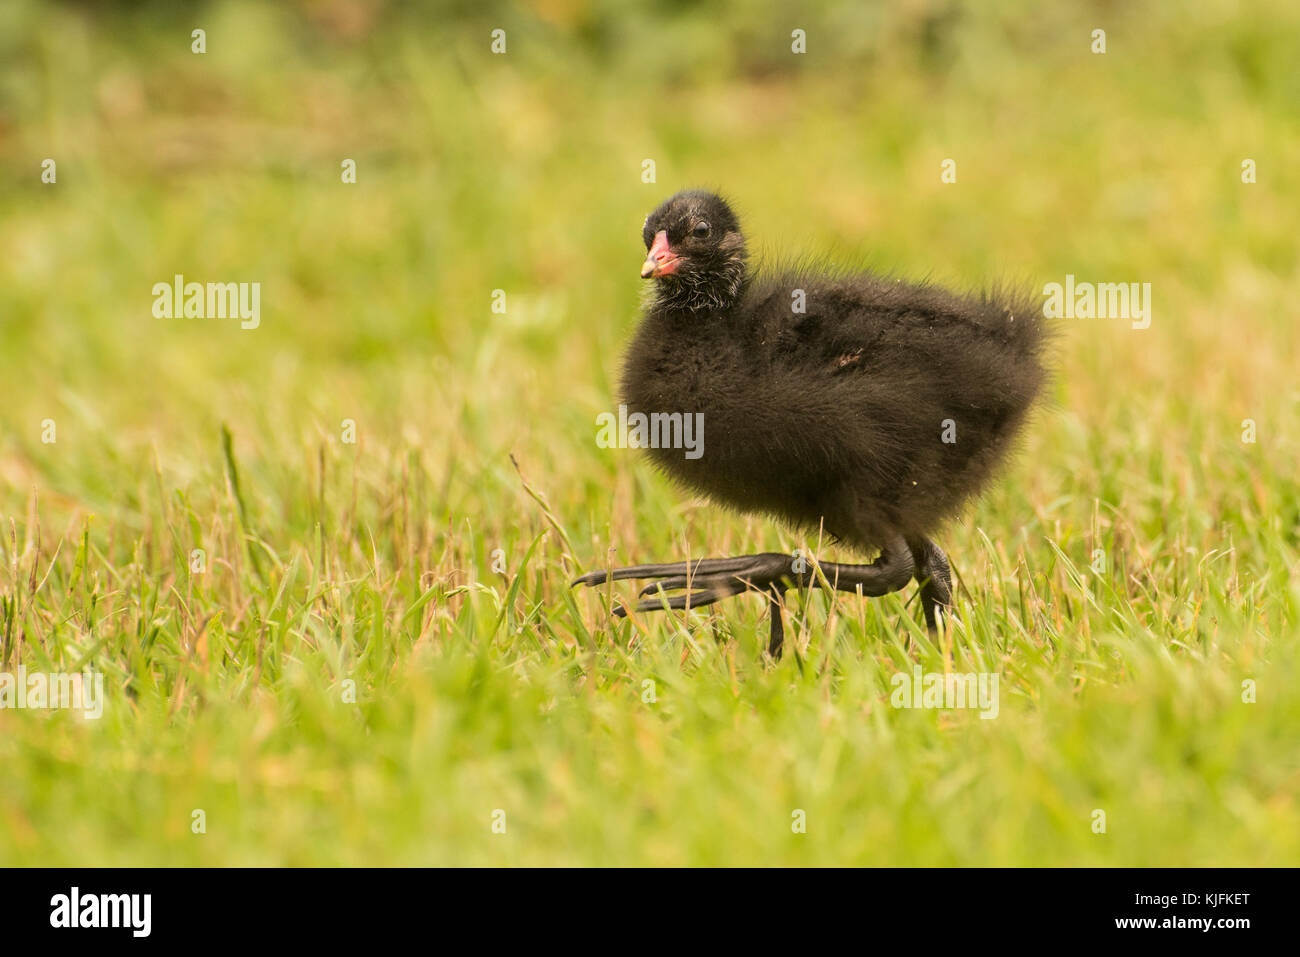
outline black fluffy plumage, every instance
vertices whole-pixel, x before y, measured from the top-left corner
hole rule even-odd
[[[741,511],[765,512],[802,528],[824,528],[838,538],[867,550],[882,547],[890,531],[928,535],[984,485],[1008,448],[1045,381],[1043,319],[1031,302],[976,298],[867,274],[828,276],[792,269],[752,277],[745,272],[744,240],[728,204],[710,193],[690,192],[675,195],[647,218],[647,244],[663,228],[671,244],[701,258],[697,265],[662,278],[627,355],[621,386],[628,412],[703,412],[704,455],[690,460],[674,449],[650,450],[657,464],[679,481]],[[699,240],[689,234],[693,221],[709,222],[712,235]]]
[[[767,514],[804,529],[819,528],[861,549],[888,549],[891,542],[906,541],[913,575],[925,570],[930,535],[985,486],[1015,439],[1047,378],[1044,363],[1046,332],[1041,311],[1029,297],[969,296],[867,273],[834,275],[817,269],[794,267],[753,274],[739,222],[725,200],[705,191],[687,191],[671,197],[647,218],[643,237],[650,254],[642,274],[656,281],[644,317],[626,356],[621,395],[630,412],[703,413],[703,455],[691,460],[678,449],[651,449],[653,460],[673,478],[730,509]]]

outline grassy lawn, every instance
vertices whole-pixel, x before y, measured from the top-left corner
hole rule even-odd
[[[0,708],[0,865],[678,864],[683,865],[1294,865],[1300,862],[1300,323],[1299,9],[1293,3],[1007,4],[960,13],[937,1],[794,15],[754,2],[636,14],[613,2],[540,4],[537,12],[462,4],[422,17],[385,3],[112,7],[17,0],[0,11],[0,672],[96,670],[104,676],[105,713]],[[614,408],[622,347],[637,322],[642,218],[669,193],[698,184],[724,190],[767,259],[806,254],[971,289],[993,282],[1150,282],[1150,328],[1115,319],[1061,319],[1052,390],[1003,479],[940,538],[962,583],[953,627],[931,639],[910,590],[881,600],[790,594],[784,659],[766,660],[767,610],[752,595],[696,612],[610,618],[629,585],[571,593],[569,579],[604,564],[801,549],[827,561],[864,558],[756,518],[735,516],[674,489],[636,451],[599,448],[595,417]],[[260,282],[260,320],[155,318],[153,286],[179,274],[189,281]],[[922,671],[997,674],[999,713],[891,707],[893,678]],[[807,54],[790,52],[794,28],[807,30]]]

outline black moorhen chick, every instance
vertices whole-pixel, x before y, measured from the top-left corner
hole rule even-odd
[[[950,602],[951,580],[946,556],[928,537],[986,482],[1009,447],[1047,377],[1042,363],[1046,333],[1041,312],[1031,300],[972,297],[868,274],[829,275],[798,266],[764,275],[751,274],[739,222],[726,201],[706,191],[686,191],[669,198],[645,220],[642,237],[649,252],[640,275],[655,280],[654,292],[626,359],[621,391],[629,413],[703,413],[703,454],[690,458],[680,449],[652,448],[652,457],[672,478],[735,510],[762,512],[811,531],[823,526],[834,538],[881,554],[869,565],[819,563],[826,581],[836,589],[880,597],[918,580],[927,624],[932,628]],[[682,591],[641,601],[636,610],[700,607],[748,590],[767,594],[771,603],[770,654],[779,657],[783,639],[780,600],[788,588],[821,585],[813,569],[777,552],[738,557],[638,566],[589,573],[573,583],[587,585],[621,579],[657,579],[640,592]]]

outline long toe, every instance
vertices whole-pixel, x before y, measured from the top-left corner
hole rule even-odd
[[[756,584],[777,578],[789,571],[791,558],[781,553],[761,553],[718,559],[701,559],[670,563],[637,565],[589,572],[573,580],[570,586],[603,584],[611,581],[652,578],[701,578],[722,575],[733,575],[755,580]]]
[[[671,596],[663,594],[656,597],[642,600],[636,606],[636,611],[680,610],[702,608],[738,593],[741,589],[734,590],[708,588]]]
[[[668,564],[632,566],[594,571],[582,575],[572,581],[571,587],[596,585],[614,581],[684,574],[689,570],[686,562]]]

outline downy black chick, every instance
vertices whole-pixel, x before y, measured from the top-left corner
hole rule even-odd
[[[756,275],[749,270],[745,240],[731,206],[709,191],[685,191],[668,199],[646,219],[642,234],[648,253],[641,274],[656,285],[625,361],[621,392],[629,413],[702,413],[702,454],[690,458],[679,448],[651,448],[653,461],[680,483],[738,511],[765,513],[799,528],[824,531],[862,550],[881,550],[878,559],[868,565],[819,564],[832,587],[876,597],[919,581],[926,622],[932,629],[952,598],[948,560],[929,536],[987,483],[1016,436],[1047,378],[1043,363],[1046,332],[1041,311],[1028,297],[967,296],[867,273],[837,275],[798,266]],[[779,656],[783,638],[779,601],[789,587],[816,587],[821,579],[786,554],[767,554],[631,567],[584,574],[575,585],[633,578],[656,579],[640,593],[681,592],[642,600],[637,610],[704,606],[748,589],[767,594],[772,602],[769,653]]]

